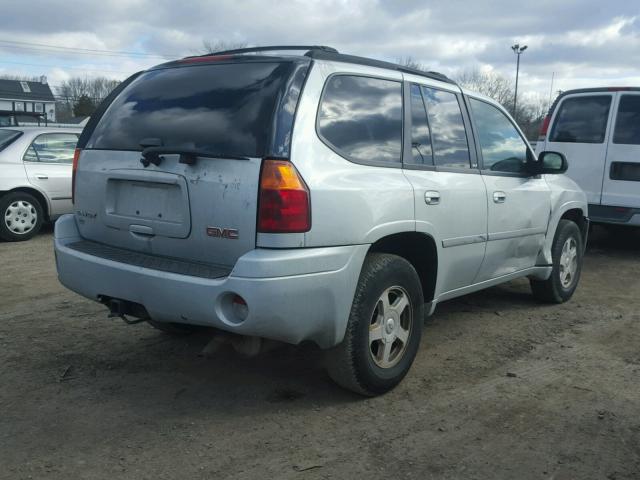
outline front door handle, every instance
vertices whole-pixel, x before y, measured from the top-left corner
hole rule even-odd
[[[504,203],[506,200],[506,193],[502,191],[497,191],[493,193],[493,201],[496,203]]]
[[[436,205],[440,203],[440,193],[436,191],[426,191],[424,196],[425,198],[425,203],[429,205]]]
[[[48,176],[43,174],[35,174],[36,178],[40,180],[44,180],[48,179]]]

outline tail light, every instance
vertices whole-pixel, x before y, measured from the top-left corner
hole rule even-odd
[[[72,203],[75,203],[75,184],[76,174],[78,163],[79,157],[82,149],[76,148],[74,152],[72,167]]]
[[[539,137],[546,137],[551,117],[550,115],[546,115],[541,125],[539,133]]]
[[[306,185],[292,163],[282,160],[265,159],[263,163],[260,179],[259,196],[258,231],[262,233],[297,233],[309,231],[311,227],[310,193]]]

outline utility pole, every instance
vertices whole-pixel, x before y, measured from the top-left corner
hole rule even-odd
[[[517,43],[510,47],[517,56],[516,79],[515,85],[514,102],[514,117],[517,122],[517,102],[518,86],[519,72],[520,56],[528,47],[527,45],[521,46]]]

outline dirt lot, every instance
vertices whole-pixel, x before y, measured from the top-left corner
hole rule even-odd
[[[363,399],[335,387],[322,371],[319,354],[312,349],[282,348],[249,360],[229,350],[208,357],[199,355],[211,336],[210,332],[176,339],[159,333],[145,324],[133,326],[107,319],[105,309],[66,290],[56,282],[50,230],[25,244],[0,244],[0,478],[128,478],[135,479],[200,478],[345,479],[349,478],[560,479],[640,479],[640,234],[611,236],[596,229],[586,258],[582,282],[573,301],[561,306],[538,305],[530,297],[527,281],[519,281],[443,304],[426,324],[421,350],[408,377],[396,390],[380,398]]]

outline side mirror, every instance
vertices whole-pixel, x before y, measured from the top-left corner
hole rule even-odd
[[[568,168],[568,163],[566,157],[562,153],[550,151],[543,151],[538,157],[538,162],[541,174],[560,174],[566,172]]]

